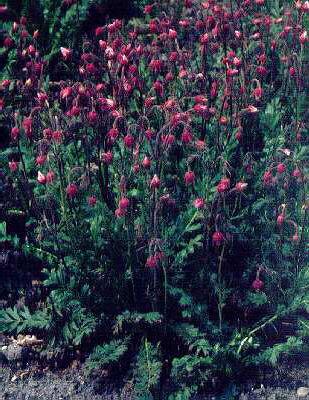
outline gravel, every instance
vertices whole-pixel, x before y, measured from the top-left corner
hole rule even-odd
[[[37,369],[25,369],[11,368],[8,366],[3,366],[0,370],[0,400],[109,400],[135,400],[132,394],[132,389],[129,383],[120,391],[110,386],[102,384],[102,380],[94,379],[87,379],[83,373],[82,367],[73,367],[53,372],[49,370],[44,371]],[[212,395],[200,397],[194,397],[194,400],[281,400],[309,400],[309,364],[296,362],[293,364],[286,364],[265,373],[263,377],[264,384],[257,378],[258,383],[250,380],[242,389],[237,389],[233,395]]]

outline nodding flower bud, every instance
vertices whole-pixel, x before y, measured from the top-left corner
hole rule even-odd
[[[264,185],[268,186],[272,184],[273,180],[272,172],[270,171],[266,171],[263,176],[263,181]]]
[[[144,13],[146,14],[150,14],[152,12],[154,5],[152,4],[148,4],[150,5],[146,5],[144,8]]]
[[[131,134],[127,134],[123,139],[124,144],[127,148],[131,148],[134,144],[134,138]]]
[[[53,132],[51,128],[45,128],[43,131],[43,137],[47,140],[51,140],[53,135]]]
[[[243,192],[246,188],[248,185],[247,183],[243,182],[238,182],[235,186],[236,191],[239,192]]]
[[[282,213],[278,215],[277,220],[277,224],[278,226],[282,226],[285,220],[285,217],[283,213]]]
[[[101,158],[104,163],[108,165],[112,163],[113,159],[113,153],[110,151],[106,151],[108,152],[105,152],[101,154]]]
[[[292,173],[292,176],[295,178],[301,178],[302,174],[299,168],[295,168]]]
[[[115,211],[115,215],[117,218],[121,218],[125,216],[127,212],[127,211],[128,210],[124,209],[117,208]]]
[[[87,118],[90,124],[96,124],[98,120],[98,115],[95,111],[91,111],[87,114]]]
[[[218,185],[217,186],[217,190],[219,193],[223,193],[229,190],[230,186],[230,179],[228,178],[222,178]]]
[[[95,36],[99,36],[103,34],[104,30],[104,27],[97,27],[95,30]]]
[[[130,202],[130,200],[128,198],[124,197],[120,199],[118,207],[119,207],[119,209],[123,210],[127,210],[129,206]]]
[[[62,47],[60,47],[61,54],[64,60],[66,61],[70,59],[71,59],[72,55],[72,50],[68,48]]]
[[[152,129],[148,129],[145,131],[145,135],[148,141],[149,141],[155,138],[155,134],[154,131],[150,130]]]
[[[19,167],[19,163],[16,161],[11,161],[8,163],[10,171],[13,172],[17,171]]]
[[[219,231],[215,231],[212,236],[212,241],[213,245],[217,247],[221,246],[221,245],[224,241],[224,237],[223,233]]]
[[[190,131],[186,129],[184,129],[184,131],[182,133],[181,137],[181,141],[185,144],[190,144],[188,143],[192,142],[193,137]]]
[[[258,278],[256,278],[252,283],[252,288],[257,291],[260,291],[264,286],[264,285],[263,281]]]
[[[71,183],[67,186],[66,191],[66,193],[68,197],[72,199],[72,198],[76,197],[76,196],[78,192],[78,188],[76,184],[72,183]]]
[[[27,137],[30,138],[31,138],[32,134],[32,118],[28,117],[30,118],[25,118],[22,123],[23,128]]]
[[[143,167],[147,169],[150,168],[151,164],[151,159],[150,161],[149,157],[145,156],[142,162]]]
[[[158,265],[158,258],[154,255],[152,255],[148,257],[146,261],[146,267],[151,268],[149,269],[153,269],[157,267]]]
[[[18,140],[20,133],[20,131],[18,127],[13,127],[11,130],[11,139],[15,141]]]
[[[49,171],[48,173],[47,171],[46,178],[46,183],[50,184],[51,183],[54,181],[55,177],[55,173],[53,171]]]
[[[46,162],[47,158],[47,156],[42,154],[36,157],[36,164],[38,165],[42,165]]]
[[[156,175],[154,175],[150,183],[151,190],[152,189],[156,189],[160,187],[160,180],[158,176]]]
[[[185,174],[184,179],[185,183],[187,186],[190,185],[194,184],[195,180],[195,173],[192,171],[187,171]]]
[[[94,207],[96,204],[97,200],[95,196],[89,196],[87,199],[88,205],[92,207]]]
[[[283,174],[285,172],[286,168],[285,164],[281,163],[280,162],[277,166],[277,171],[279,174]]]
[[[203,209],[205,205],[205,202],[203,198],[196,198],[193,202],[194,207],[197,209]]]
[[[38,183],[43,184],[47,183],[46,182],[46,176],[39,171],[38,170],[38,174],[37,179]]]

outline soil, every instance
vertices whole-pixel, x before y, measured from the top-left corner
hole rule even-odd
[[[100,400],[134,400],[129,382],[121,391],[109,386],[108,386],[101,380],[85,378],[82,366],[77,365],[66,369],[54,372],[47,370],[45,371],[33,368],[25,369],[11,368],[7,366],[0,368],[0,400]],[[263,374],[263,383],[259,377],[256,382],[249,381],[240,388],[233,384],[224,394],[218,395],[211,395],[204,397],[196,397],[195,400],[231,400],[235,399],[244,400],[292,400],[309,399],[309,394],[306,394],[306,388],[309,388],[309,363],[305,362],[301,363],[295,361],[294,364],[290,362],[279,367],[268,371]]]

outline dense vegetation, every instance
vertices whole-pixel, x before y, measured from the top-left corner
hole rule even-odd
[[[136,398],[188,399],[206,389],[214,379],[235,378],[245,368],[276,363],[282,355],[308,351],[309,271],[306,254],[307,225],[306,180],[306,133],[309,124],[306,73],[308,69],[308,1],[252,0],[236,1],[167,0],[145,5],[141,2],[126,2],[127,9],[120,9],[115,2],[75,0],[11,1],[0,7],[0,17],[4,21],[1,39],[0,123],[1,127],[1,250],[18,258],[19,267],[13,274],[7,262],[1,266],[0,296],[5,306],[0,311],[0,331],[11,334],[32,333],[44,339],[45,347],[55,352],[79,350],[89,371],[104,369],[106,374],[133,383]]]

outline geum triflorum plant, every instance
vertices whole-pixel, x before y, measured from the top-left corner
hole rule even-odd
[[[120,19],[96,28],[92,37],[84,37],[82,55],[69,48],[59,48],[59,64],[71,71],[71,80],[51,82],[44,72],[47,66],[35,43],[39,32],[27,33],[25,19],[15,23],[3,42],[8,51],[15,51],[20,74],[1,83],[2,113],[11,130],[11,146],[8,155],[8,174],[20,207],[30,219],[25,248],[43,259],[49,293],[41,309],[31,303],[21,316],[16,308],[2,313],[6,330],[46,331],[53,343],[89,347],[97,345],[88,361],[92,367],[133,362],[129,375],[133,380],[137,398],[151,392],[155,395],[160,379],[169,375],[172,381],[171,390],[186,399],[206,385],[210,377],[219,373],[231,374],[234,365],[274,361],[284,352],[301,348],[309,331],[304,311],[308,308],[309,273],[304,254],[306,214],[305,191],[305,145],[303,135],[308,125],[305,115],[305,92],[304,67],[308,38],[303,24],[309,10],[308,3],[299,1],[285,9],[273,1],[187,1],[159,2],[145,6],[145,17],[125,24]],[[299,327],[294,325],[294,336],[287,341],[280,333],[281,321],[291,314],[299,315]],[[272,349],[267,341],[284,343]]]

